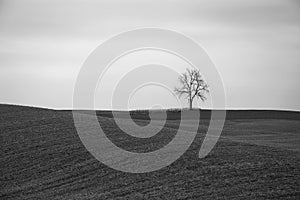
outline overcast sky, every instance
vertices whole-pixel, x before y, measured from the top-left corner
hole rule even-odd
[[[66,1],[56,0],[45,1],[41,0],[0,0],[0,102],[5,103],[21,104],[57,108],[71,108],[73,87],[80,68],[87,56],[100,44],[112,36],[121,32],[142,27],[158,27],[178,31],[194,39],[203,46],[221,74],[225,86],[227,98],[227,108],[282,109],[300,110],[299,76],[300,72],[300,2],[296,0],[238,0],[176,1],[150,0],[146,1],[136,0],[117,0],[97,1],[75,0]],[[146,108],[154,104],[159,104],[172,107],[176,105],[176,99],[161,88],[145,88],[135,93],[130,104],[130,108]],[[166,76],[170,81],[170,86],[177,83],[173,76]],[[156,53],[144,52],[142,57],[153,57]],[[108,104],[98,103],[98,107],[103,109],[110,108]],[[134,57],[130,57],[123,64],[132,64]],[[178,58],[169,58],[175,66]],[[155,102],[150,99],[156,91],[159,95],[155,95]],[[164,60],[168,60],[167,55],[155,55],[161,58],[165,56]],[[210,107],[209,103],[199,105]],[[135,55],[138,59],[142,55]],[[104,98],[101,93],[99,99]]]

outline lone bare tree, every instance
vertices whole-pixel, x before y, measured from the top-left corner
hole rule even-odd
[[[209,90],[208,86],[202,77],[199,70],[195,69],[187,69],[187,71],[183,73],[179,76],[179,80],[181,85],[181,87],[175,87],[174,91],[180,97],[184,94],[188,100],[190,110],[192,110],[192,104],[195,97],[200,98],[203,102],[207,99],[205,95],[209,92]]]

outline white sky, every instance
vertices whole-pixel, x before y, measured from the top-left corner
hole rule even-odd
[[[204,47],[218,69],[223,79],[226,91],[228,108],[244,108],[289,109],[300,110],[299,74],[300,70],[300,2],[295,0],[239,0],[175,1],[151,0],[147,1],[135,0],[124,1],[120,0],[95,1],[77,0],[64,1],[56,0],[24,0],[20,1],[10,0],[0,0],[0,102],[5,103],[21,104],[57,108],[71,108],[73,87],[80,67],[91,51],[104,41],[114,35],[127,30],[145,27],[157,27],[175,30],[193,38]],[[130,108],[145,108],[155,104],[159,104],[172,107],[176,105],[176,99],[159,89],[149,88],[136,92],[130,104]],[[109,109],[109,105],[104,103],[96,106]],[[170,86],[174,85],[174,77],[168,77],[170,81]],[[103,97],[96,94],[97,103]],[[201,107],[209,107],[210,103],[205,103]],[[176,66],[176,57],[172,61]],[[155,94],[155,102],[151,97]]]

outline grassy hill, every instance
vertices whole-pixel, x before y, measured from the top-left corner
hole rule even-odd
[[[171,165],[155,172],[142,174],[133,174],[120,172],[112,169],[99,162],[87,151],[77,135],[74,125],[71,111],[60,111],[20,106],[0,105],[1,163],[1,180],[0,199],[146,199],[298,199],[300,195],[300,113],[284,111],[227,111],[227,118],[221,138],[211,153],[204,159],[198,159],[198,152],[209,123],[210,111],[201,111],[201,120],[197,136],[187,152]],[[116,126],[110,111],[97,111],[99,121],[108,137],[120,147],[131,151],[142,152],[154,150],[160,148],[172,140],[178,126],[180,111],[168,111],[168,120],[163,130],[154,137],[147,139],[133,138],[126,135]],[[147,111],[137,111],[130,113],[139,125],[147,125],[149,118]],[[159,121],[159,112],[153,116]],[[188,128],[189,124],[184,124]]]

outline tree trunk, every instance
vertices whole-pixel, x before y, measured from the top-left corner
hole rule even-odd
[[[189,102],[190,110],[194,109],[192,107],[192,99],[189,99]]]

